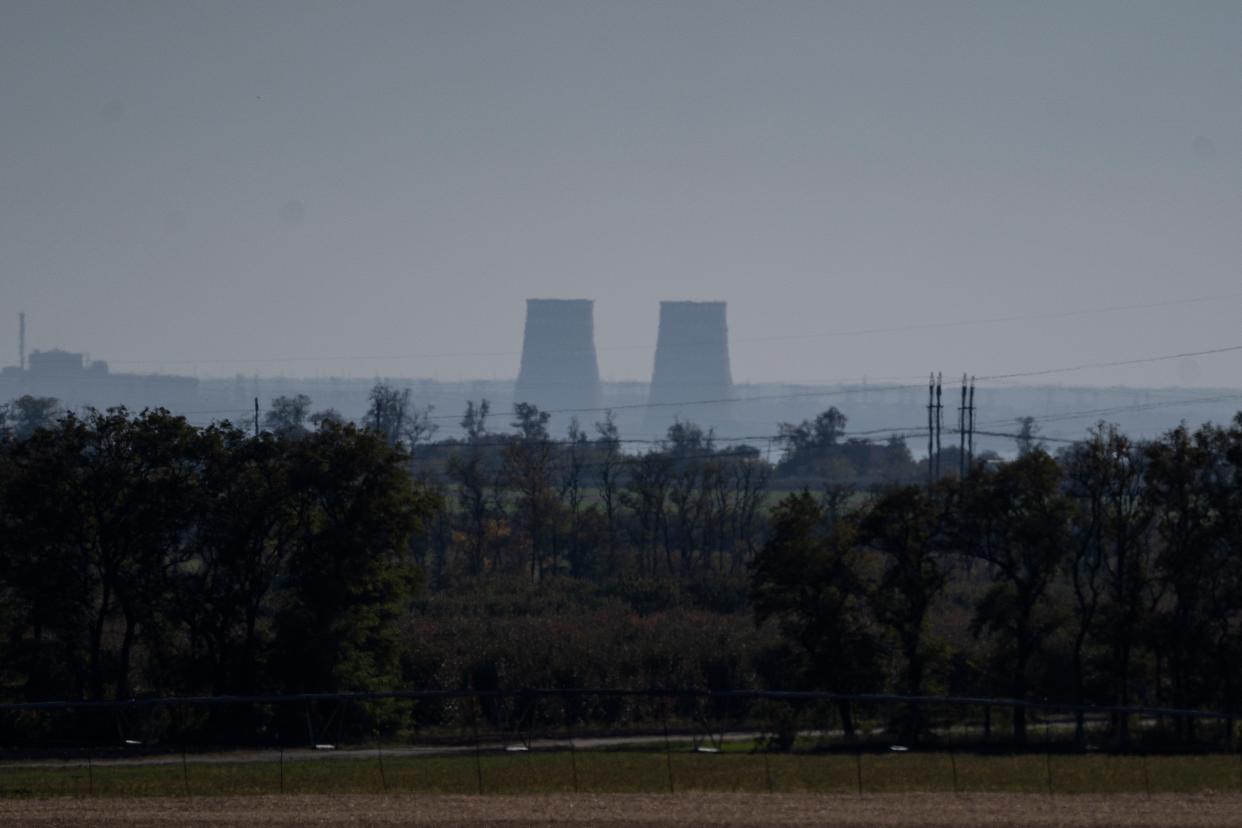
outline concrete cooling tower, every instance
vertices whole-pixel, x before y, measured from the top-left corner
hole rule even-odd
[[[593,336],[593,300],[528,299],[520,370],[515,390],[515,401],[532,403],[545,410],[598,407],[600,396],[599,372]],[[581,412],[578,417],[588,423],[594,412]]]
[[[661,301],[657,345],[649,398],[651,405],[646,420],[648,429],[661,430],[676,419],[691,420],[705,427],[721,425],[731,417],[730,406],[722,404],[681,406],[674,404],[697,400],[727,400],[733,397],[725,302]]]

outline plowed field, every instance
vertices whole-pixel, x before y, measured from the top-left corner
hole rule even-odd
[[[519,796],[313,796],[307,795],[189,798],[32,799],[0,801],[0,824],[43,826],[123,825],[136,827],[178,825],[199,826],[408,825],[573,826],[787,826],[810,825],[847,826],[1171,826],[1233,826],[1242,824],[1242,796],[1236,795],[1081,795],[1051,796],[1032,794],[892,794],[857,796],[802,794],[643,794],[567,795]]]

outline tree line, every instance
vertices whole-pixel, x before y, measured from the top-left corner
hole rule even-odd
[[[72,413],[22,439],[5,441],[0,466],[0,587],[3,591],[1,679],[7,696],[23,698],[124,698],[154,691],[231,693],[391,686],[399,671],[398,625],[422,576],[408,557],[408,540],[435,507],[433,495],[412,484],[403,454],[372,433],[348,424],[329,423],[295,441],[266,432],[256,437],[225,422],[199,429],[165,411]]]
[[[1178,427],[1151,441],[1137,442],[1105,423],[1054,456],[1032,445],[1014,460],[975,465],[964,479],[946,479],[931,487],[889,487],[841,512],[808,493],[790,495],[773,508],[771,536],[755,561],[751,601],[759,620],[774,619],[790,640],[798,642],[811,683],[841,691],[871,691],[881,686],[916,695],[946,688],[1019,699],[1237,710],[1242,654],[1242,414],[1229,426]],[[1017,708],[1013,725],[1017,739],[1025,737],[1025,713]]]
[[[991,695],[1078,702],[1234,709],[1242,640],[1242,418],[1226,426],[1178,427],[1152,441],[1135,441],[1105,423],[1053,455],[1026,433],[1017,458],[977,457],[966,475],[913,486],[924,474],[899,439],[876,444],[846,438],[844,414],[832,408],[810,422],[781,425],[781,454],[773,464],[754,446],[720,445],[710,430],[679,421],[661,442],[634,451],[609,416],[553,439],[547,412],[520,402],[501,431],[486,401],[468,403],[456,437],[435,440],[434,420],[400,391],[379,383],[366,416],[356,425],[299,397],[276,399],[257,432],[224,422],[198,428],[165,411],[57,413],[53,404],[29,400],[0,423],[0,692],[10,699],[123,698],[133,694],[373,689],[403,686],[692,685]]]

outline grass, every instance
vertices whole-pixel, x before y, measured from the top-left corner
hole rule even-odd
[[[368,758],[281,759],[273,753],[270,761],[198,761],[126,765],[65,763],[0,766],[0,797],[168,796],[195,795],[434,793],[439,794],[630,793],[660,793],[672,791],[858,793],[860,774],[864,793],[933,792],[980,792],[1047,793],[1050,787],[1057,794],[1166,792],[1179,794],[1242,791],[1242,757],[1229,754],[1183,756],[1039,755],[1001,755],[962,753],[767,754],[730,751],[713,754],[687,751],[582,750],[410,757]]]

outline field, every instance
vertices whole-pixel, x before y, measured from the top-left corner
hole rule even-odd
[[[815,794],[566,794],[515,796],[306,795],[250,797],[0,800],[0,824],[47,826],[125,825],[138,827],[171,825],[212,826],[248,825],[287,826],[338,824],[376,825],[604,826],[637,825],[658,828],[665,826],[787,826],[822,825],[861,828],[899,826],[1071,826],[1096,827],[1126,825],[1177,828],[1212,828],[1236,825],[1242,820],[1242,797],[1235,795],[1133,795],[1058,797],[1015,794],[889,794],[858,796]]]
[[[705,753],[684,748],[671,750],[599,750],[417,754],[371,751],[168,755],[138,759],[50,761],[0,764],[0,799],[215,796],[421,794],[425,795],[638,794],[705,792],[854,795],[913,793],[986,794],[1242,794],[1242,758],[1235,754],[1171,756],[1133,756],[1053,754],[901,753],[790,754],[732,751]]]

